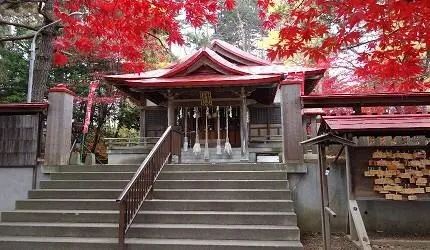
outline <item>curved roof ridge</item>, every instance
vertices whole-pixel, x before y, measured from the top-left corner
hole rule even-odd
[[[233,46],[233,45],[226,42],[218,39],[211,40],[210,47],[213,51],[217,45],[218,46],[225,51],[245,61],[252,62],[247,66],[256,65],[263,66],[267,65],[271,65],[272,63],[266,60],[260,58],[252,54],[242,50],[237,47]],[[220,53],[222,52],[220,51],[214,51]]]
[[[209,48],[204,48],[199,50],[185,60],[180,62],[172,67],[169,71],[161,76],[168,78],[176,76],[182,73],[186,72],[186,70],[190,68],[201,60],[206,59],[213,63],[218,67],[234,75],[250,75],[250,72],[241,68],[225,59],[214,51]]]

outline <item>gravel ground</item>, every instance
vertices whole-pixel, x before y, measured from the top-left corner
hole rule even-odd
[[[408,235],[410,236],[400,235],[393,235],[377,234],[369,235],[372,242],[372,249],[409,250],[426,250],[430,249],[430,235],[426,236]],[[358,249],[355,244],[350,241],[345,234],[332,234],[331,240],[332,248],[334,250],[354,250]],[[322,239],[321,234],[305,234],[301,236],[303,245],[305,250],[317,250],[322,249]]]
[[[333,250],[353,250],[358,249],[347,237],[345,234],[332,234],[331,239],[331,246]],[[301,236],[302,242],[305,250],[314,250],[323,249],[322,244],[322,238],[321,234],[305,234]]]

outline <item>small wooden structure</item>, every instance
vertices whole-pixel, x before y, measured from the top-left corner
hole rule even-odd
[[[42,123],[48,107],[48,103],[14,103],[10,104],[0,104],[0,167],[35,167],[37,164],[37,159],[40,155],[41,151],[42,127]]]
[[[330,170],[327,166],[326,157],[326,147],[332,144],[339,144],[345,146],[353,146],[355,143],[347,139],[329,133],[320,135],[305,141],[301,142],[302,145],[310,146],[314,145],[318,145],[318,154],[319,178],[320,188],[321,210],[322,234],[324,243],[323,246],[325,250],[331,249],[330,228],[330,216],[336,217],[336,213],[330,208],[329,200],[328,185],[327,174],[328,176]]]
[[[382,136],[408,136],[421,135],[430,136],[430,115],[424,114],[417,114],[413,115],[366,115],[322,117],[322,122],[319,131],[321,135],[302,143],[307,144],[319,144],[320,166],[324,167],[325,161],[325,151],[322,145],[326,144],[340,143],[345,145],[346,164],[346,177],[348,200],[349,222],[349,229],[352,240],[358,242],[363,249],[371,249],[370,243],[358,205],[357,200],[386,200],[382,194],[389,192],[395,184],[390,184],[390,188],[383,188],[381,193],[375,192],[373,185],[374,181],[366,176],[366,171],[369,166],[369,162],[375,154],[375,150],[384,151],[390,150],[395,151],[406,150],[412,152],[428,152],[428,146],[405,145],[387,146],[356,146],[347,142],[354,137],[365,136],[379,137]],[[382,170],[380,168],[374,176],[379,176]],[[322,188],[326,185],[322,174]],[[428,200],[427,195],[423,194],[423,200]],[[389,172],[388,168],[383,169],[384,174]],[[389,195],[388,197],[396,197],[401,194],[396,195]],[[427,162],[425,155],[423,159]],[[326,203],[322,203],[325,208]],[[386,156],[377,156],[383,158]],[[323,216],[323,224],[325,219]]]

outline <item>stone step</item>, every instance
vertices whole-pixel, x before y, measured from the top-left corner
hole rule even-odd
[[[25,236],[48,237],[80,237],[84,238],[95,237],[115,237],[118,232],[118,224],[112,223],[55,223],[25,222],[2,222],[0,225],[0,235],[5,236]]]
[[[297,226],[249,225],[221,225],[199,224],[133,224],[128,233],[128,237],[134,238],[135,237],[167,239],[183,239],[218,240],[300,240],[299,230]]]
[[[30,190],[28,195],[29,199],[116,199],[121,193],[123,189],[40,189],[38,190]]]
[[[157,180],[154,186],[155,189],[288,189],[288,180]]]
[[[68,209],[75,210],[118,210],[118,205],[114,199],[53,199],[30,199],[26,200],[20,200],[16,201],[16,209],[33,210],[64,210]]]
[[[62,172],[60,173],[52,173],[51,176],[51,180],[130,180],[136,172]]]
[[[165,171],[165,170],[160,173],[159,180],[268,180],[266,179],[275,180],[286,180],[286,172],[278,170],[252,171],[203,171]]]
[[[58,172],[134,172],[138,169],[139,165],[135,164],[124,164],[114,165],[108,164],[104,164],[102,165],[72,165],[58,166]]]
[[[297,218],[295,213],[291,212],[252,212],[212,211],[151,211],[145,210],[139,212],[134,221],[136,223],[143,223],[188,224],[196,224],[233,225],[297,225]],[[118,211],[114,210],[107,210],[103,211],[93,210],[18,210],[12,211],[2,212],[2,222],[47,222],[70,223],[118,223]]]
[[[142,207],[143,210],[153,210],[160,211],[173,210],[196,211],[262,211],[273,212],[277,211],[282,212],[293,212],[293,202],[290,200],[158,200],[154,199],[146,201],[145,202]]]
[[[299,229],[295,226],[239,225],[219,225],[197,224],[146,224],[133,223],[126,236],[132,238],[137,237],[141,238],[178,239],[188,238],[189,239],[199,239],[216,240],[220,239],[229,240],[300,240]],[[118,232],[118,224],[114,223],[38,223],[18,222],[12,223],[2,222],[0,225],[0,234],[3,236],[26,236],[49,237],[81,237],[85,238],[92,237],[115,237]]]
[[[236,200],[253,200],[251,199],[262,200],[291,199],[291,192],[287,189],[222,189],[154,189],[153,198],[156,199],[179,199],[196,200],[213,199]]]
[[[40,181],[40,189],[123,189],[129,182],[129,180],[50,180],[46,181]]]
[[[230,164],[222,163],[202,163],[200,164],[169,164],[164,167],[162,171],[239,171],[268,170],[279,170],[286,169],[284,165],[280,163],[228,163]]]
[[[204,240],[182,239],[149,239],[127,238],[126,242],[128,250],[164,250],[168,249],[181,250],[290,250],[303,249],[303,245],[298,241],[260,241],[238,240]],[[44,250],[107,250],[118,250],[117,238],[88,238],[66,237],[28,237],[10,236],[8,237],[0,237],[0,249],[21,249]]]

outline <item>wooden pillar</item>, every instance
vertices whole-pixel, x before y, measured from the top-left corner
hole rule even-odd
[[[175,108],[173,100],[174,100],[173,94],[172,94],[169,89],[168,93],[167,110],[168,122],[167,126],[174,126],[175,117],[174,112],[175,114]]]
[[[249,160],[248,143],[249,139],[248,134],[248,119],[247,115],[248,111],[247,104],[245,88],[243,86],[241,89],[241,96],[240,113],[241,117],[240,120],[241,134],[240,132],[241,142],[241,160],[245,161]]]
[[[146,99],[143,98],[144,99],[141,99],[140,117],[139,121],[140,125],[140,137],[145,138],[143,137],[147,137],[146,124]]]
[[[66,85],[60,84],[49,90],[48,102],[49,102],[45,148],[45,165],[67,165],[69,160],[69,155],[71,147],[72,120],[73,112],[73,99],[74,93],[68,89]]]
[[[266,140],[270,140],[271,138],[270,117],[271,111],[269,107],[266,107]]]
[[[304,137],[303,133],[301,109],[302,108],[300,96],[303,80],[293,79],[287,79],[281,82],[280,93],[281,91],[281,109],[282,127],[283,149],[283,163],[292,162],[303,162],[303,148],[300,143]]]
[[[330,221],[330,217],[325,208],[329,208],[329,201],[328,184],[326,172],[327,168],[326,163],[326,149],[324,144],[318,144],[319,166],[319,180],[320,186],[321,208],[320,207],[321,213],[322,232],[323,242],[323,250],[331,250],[331,242]]]
[[[350,155],[350,147],[346,145],[345,149],[346,165],[346,175],[348,207],[348,216],[349,234],[352,241],[357,241],[360,243],[362,250],[371,250],[372,248],[370,242],[359,208],[357,200],[355,200],[355,196],[353,192],[352,182],[351,167],[352,167]]]
[[[311,116],[310,124],[311,128],[310,130],[311,134],[311,138],[313,138],[317,136],[318,135],[319,123],[320,119],[321,121],[321,116],[319,115],[315,115],[317,116]],[[316,145],[312,146],[312,153],[316,154],[318,153],[318,149]]]

